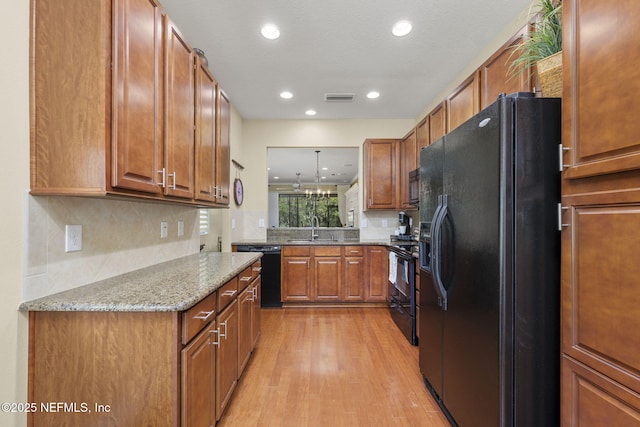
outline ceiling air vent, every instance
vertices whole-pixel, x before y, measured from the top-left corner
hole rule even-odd
[[[356,94],[350,93],[325,93],[324,98],[325,102],[353,102],[355,95]]]

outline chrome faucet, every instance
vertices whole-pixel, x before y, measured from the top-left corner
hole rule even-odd
[[[320,226],[319,223],[319,219],[316,215],[312,215],[314,216],[311,216],[311,239],[312,241],[318,238],[319,233],[318,230]]]

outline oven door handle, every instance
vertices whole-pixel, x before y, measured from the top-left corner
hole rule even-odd
[[[432,235],[433,239],[432,246],[432,250],[435,255],[432,260],[433,265],[432,270],[433,270],[434,286],[439,298],[439,305],[441,305],[443,311],[447,311],[448,305],[447,291],[443,284],[441,272],[442,235],[442,226],[448,213],[447,195],[440,195],[438,198],[439,202],[439,206],[434,217],[432,224]]]

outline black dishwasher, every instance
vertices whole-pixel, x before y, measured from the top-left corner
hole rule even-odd
[[[262,267],[261,274],[261,307],[282,307],[281,294],[281,247],[278,245],[268,245],[270,244],[260,245],[255,244],[251,245],[236,245],[236,252],[262,252],[263,256],[261,262]]]

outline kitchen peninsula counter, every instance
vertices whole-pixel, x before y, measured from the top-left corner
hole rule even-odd
[[[66,291],[22,303],[19,308],[22,311],[102,311],[125,312],[157,312],[182,311],[191,307],[216,290],[251,265],[263,255],[259,253],[243,253],[207,252],[187,256],[120,275]]]

